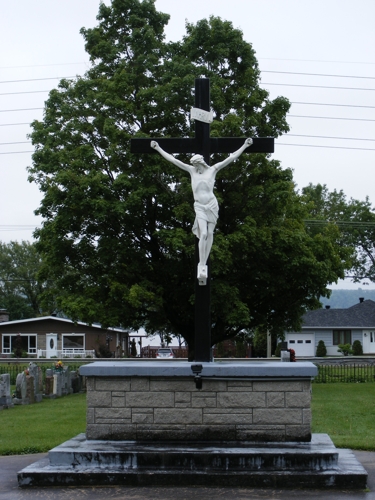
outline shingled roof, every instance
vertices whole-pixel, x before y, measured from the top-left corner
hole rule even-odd
[[[372,300],[364,300],[364,301],[345,309],[321,309],[307,312],[303,318],[303,328],[323,328],[327,327],[332,328],[375,328],[375,302]]]

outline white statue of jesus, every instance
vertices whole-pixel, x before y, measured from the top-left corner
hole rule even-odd
[[[231,163],[239,157],[247,147],[251,146],[253,142],[251,138],[247,138],[242,147],[228,157],[223,161],[211,166],[207,165],[202,155],[194,155],[191,159],[191,165],[182,162],[163,150],[156,141],[151,141],[151,147],[157,151],[166,159],[178,167],[190,173],[194,200],[194,208],[196,215],[195,221],[193,227],[193,233],[199,238],[199,253],[198,276],[199,284],[205,285],[207,280],[207,261],[213,242],[213,233],[218,217],[219,206],[213,191],[217,172]]]

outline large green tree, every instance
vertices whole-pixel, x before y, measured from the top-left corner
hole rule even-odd
[[[334,190],[330,192],[327,186],[319,184],[315,185],[310,184],[302,190],[303,196],[303,202],[307,204],[309,212],[309,220],[307,224],[310,232],[317,233],[325,224],[332,224],[337,226],[339,233],[339,244],[351,250],[352,254],[352,266],[348,273],[352,276],[354,281],[358,282],[365,279],[375,282],[375,211],[368,197],[364,201],[348,198],[342,190]]]
[[[97,28],[81,30],[93,66],[83,77],[61,81],[58,88],[51,92],[46,103],[43,121],[34,121],[31,138],[35,148],[29,180],[38,184],[44,196],[37,213],[44,217],[43,227],[36,233],[47,271],[53,273],[60,304],[65,313],[77,319],[136,328],[142,326],[150,333],[157,331],[181,335],[194,348],[194,237],[191,232],[194,215],[189,177],[157,155],[132,155],[129,150],[131,137],[191,137],[195,131],[188,114],[194,102],[194,78],[210,77],[213,120],[211,136],[278,136],[289,129],[285,118],[290,103],[284,98],[269,99],[268,92],[259,86],[260,71],[252,47],[231,23],[215,17],[186,25],[186,34],[180,42],[165,43],[163,31],[169,16],[155,10],[154,0],[113,0],[111,6],[100,5]],[[306,232],[303,220],[306,214],[295,191],[291,172],[264,154],[245,155],[218,175],[216,186],[220,212],[212,252],[212,342],[216,343],[259,325],[280,329],[296,327],[304,310],[319,306],[317,297],[327,294],[326,284],[343,276],[344,253],[334,245],[334,238],[329,230],[314,237]]]
[[[47,281],[39,279],[38,273],[42,266],[42,259],[36,248],[35,244],[24,241],[20,243],[13,241],[8,244],[0,242],[0,307],[5,309],[9,312],[10,320],[24,319],[50,313],[53,309],[53,295],[47,292],[49,286]]]

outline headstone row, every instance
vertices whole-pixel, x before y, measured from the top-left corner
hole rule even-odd
[[[78,393],[81,389],[81,379],[76,371],[71,371],[60,363],[53,368],[46,370],[45,384],[43,389],[43,378],[41,368],[31,361],[28,368],[17,375],[15,395],[11,396],[10,387],[10,374],[0,375],[0,409],[12,407],[14,404],[21,405],[31,404],[41,402],[43,397],[54,398],[73,393]]]

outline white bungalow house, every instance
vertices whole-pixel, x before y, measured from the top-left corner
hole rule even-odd
[[[327,349],[327,354],[332,356],[339,355],[338,348],[338,344],[353,344],[354,340],[359,340],[362,345],[364,354],[375,354],[375,302],[372,300],[365,300],[361,298],[359,303],[346,309],[332,309],[326,306],[326,308],[307,312],[303,318],[303,325],[300,332],[287,332],[285,336],[285,340],[288,344],[288,348],[294,349],[296,353],[296,357],[312,357],[316,355],[316,348],[320,340],[323,340]]]
[[[50,316],[9,321],[9,314],[4,310],[0,309],[0,358],[11,357],[17,341],[21,341],[21,347],[28,355],[40,358],[65,357],[94,357],[99,345],[106,344],[112,353],[119,349],[123,352],[128,353],[130,338],[135,338],[142,348],[142,340],[146,334],[140,334],[119,328],[111,328],[105,329],[98,325],[90,325],[80,322],[74,322],[68,319]]]

